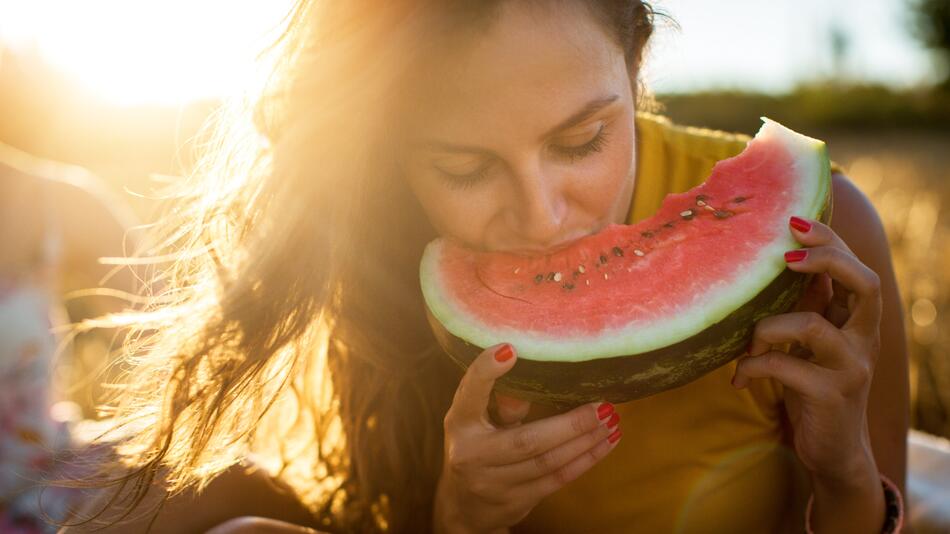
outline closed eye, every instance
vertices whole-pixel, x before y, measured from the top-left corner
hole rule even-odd
[[[447,182],[450,187],[458,189],[462,189],[469,188],[485,178],[490,167],[490,162],[484,165],[477,170],[471,173],[461,175],[452,173],[439,169],[440,174]]]
[[[593,153],[601,151],[605,145],[607,139],[606,124],[602,124],[593,138],[588,142],[578,146],[571,146],[553,145],[549,148],[557,154],[568,158],[572,163],[577,159],[585,157]]]
[[[602,124],[592,139],[582,145],[576,146],[550,145],[550,150],[560,156],[567,158],[571,163],[602,150],[606,144],[608,137],[606,129],[606,124]],[[465,189],[473,186],[485,178],[491,166],[490,160],[474,172],[465,174],[459,174],[451,173],[442,169],[437,169],[450,187],[458,189]]]

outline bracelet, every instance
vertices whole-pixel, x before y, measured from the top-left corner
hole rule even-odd
[[[904,505],[903,498],[898,487],[889,478],[882,474],[880,474],[883,489],[885,496],[885,507],[886,513],[884,523],[882,529],[882,534],[895,534],[901,532],[904,521]],[[806,534],[815,534],[811,527],[811,515],[814,499],[813,493],[809,499],[806,507],[805,516],[805,528]]]

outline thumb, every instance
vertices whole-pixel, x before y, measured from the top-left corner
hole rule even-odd
[[[531,402],[520,398],[500,393],[496,391],[493,396],[492,411],[492,420],[502,427],[517,426],[529,413],[531,406]]]
[[[496,379],[502,376],[511,369],[517,360],[513,347],[509,344],[502,344],[486,349],[473,360],[464,374],[459,384],[450,410],[455,417],[461,421],[473,422],[483,420],[487,421],[487,411],[493,387]]]

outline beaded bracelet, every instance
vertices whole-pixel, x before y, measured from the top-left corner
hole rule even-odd
[[[903,498],[898,487],[888,478],[881,473],[881,481],[885,496],[885,505],[886,513],[883,527],[882,528],[882,534],[895,534],[900,532],[902,528],[904,520],[904,507]],[[807,534],[815,534],[811,527],[811,515],[814,499],[814,494],[809,499],[805,513],[805,528]]]

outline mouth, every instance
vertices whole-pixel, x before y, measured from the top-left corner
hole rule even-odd
[[[550,255],[570,246],[579,240],[598,233],[606,226],[604,225],[597,225],[593,229],[576,231],[561,237],[555,242],[546,244],[540,244],[536,246],[530,246],[515,247],[504,249],[504,252],[522,256],[533,257]]]

